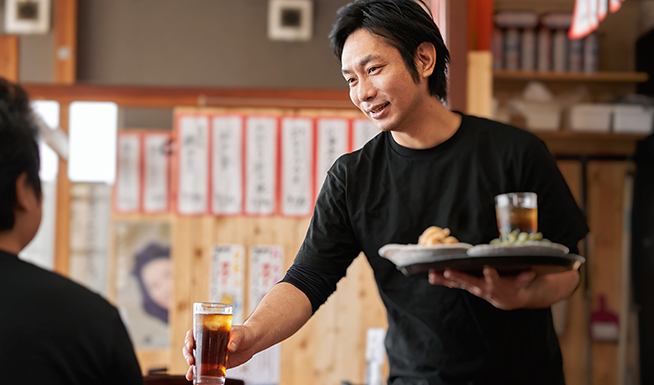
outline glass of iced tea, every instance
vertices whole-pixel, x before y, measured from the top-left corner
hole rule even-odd
[[[225,382],[225,375],[227,355],[227,347],[230,335],[232,321],[233,305],[229,304],[217,303],[204,302],[193,304],[193,332],[196,346],[195,351],[194,384],[216,384],[223,385]]]
[[[496,215],[501,240],[506,240],[506,236],[516,230],[528,233],[536,233],[538,230],[538,221],[537,194],[532,192],[519,192],[513,193],[500,194],[495,197]]]

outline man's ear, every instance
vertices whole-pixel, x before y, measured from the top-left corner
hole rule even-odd
[[[417,47],[416,52],[416,68],[420,77],[423,78],[427,78],[433,74],[435,66],[436,58],[436,52],[435,48],[433,44],[428,42],[423,42]]]
[[[39,202],[33,187],[28,180],[27,173],[23,171],[18,177],[16,181],[16,210],[27,211],[34,208]]]

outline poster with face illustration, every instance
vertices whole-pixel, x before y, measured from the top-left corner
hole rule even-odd
[[[169,346],[168,311],[170,305],[172,292],[172,265],[170,257],[170,225],[166,222],[142,222],[127,221],[114,223],[114,235],[115,291],[114,302],[120,313],[136,348],[164,348]]]

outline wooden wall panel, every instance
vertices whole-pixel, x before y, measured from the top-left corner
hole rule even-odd
[[[10,81],[14,82],[18,82],[19,54],[19,46],[18,37],[15,35],[6,35],[0,34],[0,76]]]
[[[587,310],[585,289],[583,280],[567,302],[567,313],[565,331],[559,338],[562,353],[565,379],[568,385],[581,385],[586,384],[587,372],[587,348],[589,343],[586,312]],[[579,206],[582,207],[583,202],[582,191],[582,164],[577,161],[558,161],[558,166]],[[581,280],[585,279],[582,273]],[[581,255],[585,255],[582,249]],[[581,247],[584,242],[580,242]]]
[[[385,313],[375,285],[371,270],[364,257],[358,257],[350,268],[346,278],[339,282],[337,290],[301,330],[281,345],[282,363],[281,384],[294,384],[337,385],[344,379],[356,383],[363,383],[365,375],[365,346],[366,330],[371,327],[387,327]],[[300,219],[261,217],[195,218],[176,218],[173,230],[173,251],[175,282],[174,307],[171,313],[171,373],[185,373],[187,367],[180,352],[186,331],[191,328],[191,303],[208,299],[209,291],[210,253],[213,245],[224,244],[242,244],[248,249],[256,245],[280,245],[284,247],[286,269],[291,265],[304,238],[309,222],[308,218]],[[246,301],[245,305],[248,315],[254,309]]]
[[[599,294],[606,296],[608,310],[618,314],[621,305],[621,253],[622,243],[624,179],[629,167],[628,162],[588,162],[588,182],[589,226],[591,230],[588,255],[589,279],[589,286],[591,293],[591,312],[599,311]],[[591,341],[591,383],[595,385],[606,385],[618,383],[617,378],[618,346],[615,342],[599,342]]]
[[[60,84],[74,84],[76,79],[77,35],[77,0],[58,0],[54,2],[54,34],[55,42],[54,65],[55,78],[54,82]]]

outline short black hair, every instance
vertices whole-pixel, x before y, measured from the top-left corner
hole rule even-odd
[[[432,17],[414,0],[357,0],[340,8],[337,12],[337,17],[329,36],[332,49],[340,62],[344,45],[347,38],[357,30],[362,29],[381,37],[398,50],[415,82],[418,83],[419,79],[415,59],[416,50],[421,43],[428,42],[433,44],[437,54],[434,72],[429,79],[429,92],[443,101],[447,99],[447,67],[450,60],[450,55],[441,34]]]
[[[20,86],[0,77],[0,231],[13,229],[15,220],[14,213],[16,202],[16,182],[19,176],[25,172],[28,180],[38,198],[41,198],[41,184],[39,176],[40,160],[37,140],[38,134],[38,128],[34,120],[28,96],[25,90]]]

